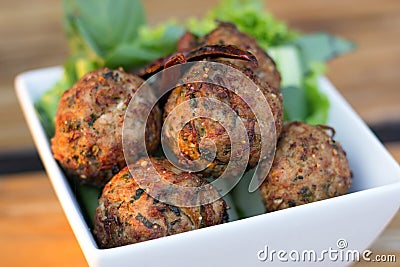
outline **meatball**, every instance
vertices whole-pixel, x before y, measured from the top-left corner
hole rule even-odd
[[[337,196],[345,194],[351,185],[352,175],[346,155],[340,144],[334,140],[324,131],[329,127],[323,126],[313,126],[300,122],[293,122],[284,126],[283,130],[278,142],[276,153],[272,167],[268,175],[260,187],[260,193],[267,212],[275,211]]]
[[[228,74],[223,74],[213,77],[213,80],[219,80],[224,86],[217,85],[212,83],[188,82],[195,80],[200,75],[206,75],[201,64],[193,66],[183,77],[184,84],[176,87],[171,93],[164,108],[164,118],[171,114],[179,105],[186,101],[190,101],[197,98],[208,98],[215,99],[225,104],[233,110],[244,124],[247,132],[249,143],[248,151],[250,155],[247,167],[252,168],[256,166],[259,160],[262,146],[259,124],[251,108],[264,103],[269,105],[273,117],[270,118],[277,136],[280,134],[283,113],[282,106],[282,95],[276,91],[266,83],[263,84],[253,72],[248,68],[243,68],[223,59],[216,60],[216,62],[227,65],[240,71],[254,82],[262,92],[264,99],[258,99],[258,103],[251,103],[251,107],[238,95],[232,91],[238,84],[244,88],[246,87],[241,77],[233,77]],[[204,175],[218,177],[224,172],[231,158],[231,141],[236,142],[237,140],[231,138],[220,122],[207,118],[196,118],[188,122],[182,130],[178,129],[172,129],[180,132],[178,140],[172,137],[164,139],[175,155],[182,155],[189,161],[193,161],[198,160],[203,157],[207,157],[209,153],[201,153],[201,150],[206,151],[211,150],[207,147],[201,148],[201,144],[214,144],[216,152],[215,157],[207,167],[202,172]],[[201,103],[197,105],[181,111],[187,114],[192,114],[195,109],[218,109],[218,106],[212,107],[208,104],[200,107]],[[236,118],[231,118],[225,117],[224,124],[236,125]],[[182,116],[181,112],[175,112],[172,120],[179,121]],[[275,145],[276,139],[272,140],[263,140],[266,142],[273,142]],[[244,150],[239,153],[243,156],[246,151]],[[215,67],[210,63],[210,69]],[[239,173],[241,167],[238,167],[237,173]],[[207,143],[206,139],[212,141]],[[248,92],[252,92],[249,88]],[[231,174],[235,175],[235,171]]]
[[[166,159],[160,159],[153,158],[149,159],[141,159],[130,167],[131,173],[127,167],[122,170],[109,181],[104,188],[101,196],[99,199],[99,205],[95,212],[94,227],[94,234],[100,248],[107,248],[125,245],[162,237],[180,233],[226,222],[228,218],[226,210],[227,206],[224,200],[219,199],[209,204],[192,207],[180,207],[166,204],[155,199],[146,193],[146,191],[139,187],[135,179],[139,179],[145,175],[151,175],[147,168],[149,164],[153,165],[163,180],[180,186],[189,187],[197,187],[202,185],[206,182],[199,178],[197,175],[180,171],[174,167]]]
[[[186,52],[195,49],[198,45],[198,41],[195,35],[190,32],[186,31],[179,39],[177,43],[177,49],[176,47],[177,52]]]
[[[114,70],[103,68],[86,74],[71,88],[62,94],[55,120],[55,135],[51,141],[53,154],[68,176],[78,178],[82,183],[102,186],[115,174],[126,165],[122,147],[122,128],[127,107],[133,95],[144,81],[139,77],[125,73],[122,69]],[[146,134],[145,139],[147,148],[150,153],[156,150],[160,144],[161,112],[157,105],[150,114],[146,128]],[[132,110],[134,116],[143,116],[140,108]]]
[[[277,91],[280,89],[280,84],[281,78],[275,63],[272,59],[266,52],[266,51],[259,46],[254,38],[244,33],[240,32],[234,24],[223,22],[219,22],[219,26],[214,30],[199,40],[198,41],[198,46],[221,44],[234,45],[253,54],[257,59],[259,63],[257,67],[249,65],[248,62],[229,59],[227,60],[230,62],[237,65],[242,68],[250,68],[261,82],[263,84],[267,83]],[[193,38],[190,38],[190,35],[186,34],[182,38],[178,44],[181,49],[193,47]]]

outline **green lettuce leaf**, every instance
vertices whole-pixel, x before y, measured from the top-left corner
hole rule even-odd
[[[306,94],[307,100],[308,113],[304,120],[304,121],[310,124],[326,124],[328,118],[329,106],[330,106],[329,101],[326,95],[319,91],[318,86],[318,78],[326,72],[326,65],[321,63],[315,63],[310,65],[310,71],[306,74],[303,82],[303,86],[308,94]]]
[[[272,15],[265,11],[263,5],[263,1],[257,0],[222,0],[218,6],[210,10],[206,16],[200,20],[193,18],[189,19],[187,23],[188,29],[198,36],[204,35],[217,27],[216,20],[219,20],[234,23],[240,31],[244,32],[254,37],[262,48],[266,49],[272,46],[276,46],[288,43],[298,36],[298,33],[288,28],[286,24],[275,19]]]

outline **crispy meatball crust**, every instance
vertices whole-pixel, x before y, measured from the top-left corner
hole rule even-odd
[[[197,175],[179,171],[175,168],[165,159],[160,159],[152,158],[150,159],[141,159],[131,166],[132,175],[127,167],[122,170],[109,181],[104,188],[101,196],[99,199],[99,205],[95,212],[94,227],[94,234],[100,248],[107,248],[131,244],[197,229],[222,223],[227,221],[226,204],[224,200],[220,199],[209,204],[195,207],[179,207],[166,204],[158,201],[150,196],[142,189],[138,185],[133,177],[148,175],[147,166],[152,163],[155,168],[165,181],[182,186],[199,186],[205,183]]]
[[[70,89],[64,92],[61,98],[55,120],[55,135],[51,141],[53,154],[66,172],[68,176],[77,177],[82,183],[102,186],[115,174],[126,165],[122,147],[122,128],[126,110],[132,96],[144,81],[139,77],[125,73],[122,69],[114,70],[103,68],[86,74]],[[159,108],[155,107],[149,117],[146,127],[146,141],[147,149],[151,152],[156,150],[160,142],[161,112]],[[142,116],[141,112],[137,110],[137,116]]]
[[[278,142],[276,153],[272,167],[267,177],[260,187],[260,192],[267,212],[274,211],[325,199],[345,194],[351,185],[352,175],[346,155],[340,144],[334,140],[319,126],[313,126],[300,122],[294,122],[284,126],[283,130]]]
[[[240,66],[242,68],[250,68],[262,83],[267,83],[273,87],[277,92],[280,88],[280,84],[281,78],[275,63],[269,55],[259,46],[254,38],[244,33],[240,32],[234,24],[223,22],[219,22],[219,26],[198,41],[199,46],[206,45],[215,45],[217,44],[234,45],[244,50],[252,53],[257,59],[259,63],[258,67],[251,66],[246,62],[233,59],[226,59],[236,65]]]
[[[215,99],[229,106],[238,116],[242,121],[246,129],[250,146],[248,168],[254,168],[258,163],[262,146],[259,125],[250,107],[238,95],[224,87],[207,83],[187,83],[176,87],[171,93],[164,108],[164,119],[178,106],[182,103],[191,99],[203,97]],[[180,132],[178,140],[169,139],[172,142],[167,142],[168,145],[176,155],[182,154],[189,160],[198,160],[201,156],[199,145],[202,141],[207,139],[212,140],[216,147],[216,157],[202,173],[207,176],[219,177],[224,171],[230,160],[231,142],[229,135],[220,123],[208,118],[197,118],[190,121]],[[254,73],[250,69],[237,66],[225,60],[216,60],[216,62],[227,65],[240,71],[254,82],[260,89],[269,105],[274,119],[276,135],[279,136],[282,126],[283,113],[282,100],[282,95],[266,83],[263,84]],[[194,67],[185,74],[182,80],[187,81],[195,80],[198,75],[203,73],[200,65]],[[228,88],[230,83],[235,84],[235,80],[230,81],[228,76],[223,77],[216,77],[213,79],[220,79]],[[181,114],[174,112],[176,117],[172,120],[180,120]],[[235,125],[236,121],[227,119],[225,123]],[[191,113],[191,109],[182,111]],[[241,151],[243,156],[246,151]]]

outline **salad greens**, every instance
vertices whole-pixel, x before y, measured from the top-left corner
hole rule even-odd
[[[318,33],[299,36],[292,41],[282,46],[272,47],[267,50],[269,54],[275,61],[282,77],[281,90],[283,95],[284,113],[285,120],[293,121],[296,120],[304,121],[311,124],[325,124],[328,117],[329,102],[326,96],[318,91],[318,77],[326,72],[326,67],[325,62],[338,55],[345,53],[354,49],[354,44],[343,39],[331,36],[325,33]]]
[[[142,66],[160,57],[168,55],[175,50],[177,41],[186,29],[199,36],[204,35],[218,26],[216,20],[232,22],[242,31],[254,37],[262,48],[266,49],[270,55],[275,61],[282,77],[282,91],[284,98],[284,115],[286,121],[299,120],[314,124],[325,124],[328,115],[329,101],[318,89],[317,79],[326,69],[325,62],[331,58],[351,50],[355,47],[351,42],[322,33],[303,35],[288,28],[286,24],[276,19],[270,14],[265,11],[261,0],[221,0],[220,4],[212,9],[201,19],[192,18],[184,23],[169,21],[152,28],[146,24],[145,12],[140,0],[121,0],[117,1],[109,0],[100,1],[92,0],[64,0],[64,27],[68,38],[71,54],[64,66],[64,72],[62,77],[35,105],[49,138],[54,135],[54,119],[61,94],[70,87],[87,72],[105,66],[112,68],[122,67],[129,70]]]
[[[193,18],[188,21],[187,28],[196,35],[201,36],[213,30],[217,25],[216,20],[226,21],[234,23],[239,29],[255,38],[260,46],[266,50],[276,63],[282,77],[281,90],[283,95],[284,119],[288,121],[300,120],[312,124],[325,124],[328,118],[329,102],[327,97],[318,90],[318,77],[326,72],[325,62],[334,57],[354,49],[354,43],[322,33],[303,35],[290,29],[282,22],[275,19],[272,15],[265,11],[261,0],[222,0],[220,5],[209,11],[207,15],[201,20]]]
[[[201,19],[192,18],[184,23],[169,21],[152,28],[146,24],[145,12],[140,0],[102,0],[64,0],[64,26],[68,39],[71,55],[64,65],[64,71],[60,80],[34,104],[49,138],[54,135],[54,119],[62,93],[69,88],[88,71],[106,66],[112,68],[122,67],[128,70],[142,66],[158,58],[174,52],[178,40],[187,28],[199,37],[218,27],[216,20],[232,22],[242,31],[254,37],[262,48],[266,50],[275,61],[282,77],[282,88],[285,119],[305,121],[312,124],[325,124],[328,115],[329,103],[327,97],[318,90],[318,77],[326,71],[325,62],[333,57],[352,50],[355,46],[348,41],[322,33],[303,35],[288,28],[285,23],[277,20],[263,9],[262,0],[221,0],[220,4],[212,9]],[[75,192],[83,210],[89,225],[93,225],[93,219],[100,189],[74,184]]]
[[[114,0],[104,0],[100,3],[96,0],[87,0],[83,1],[75,0],[66,0],[63,2],[64,14],[64,26],[69,42],[72,54],[82,54],[82,56],[88,56],[100,64],[103,58],[121,44],[133,42],[137,37],[139,27],[145,23],[144,10],[139,0],[119,0],[117,5]]]
[[[54,133],[54,119],[62,93],[70,87],[87,72],[105,66],[112,68],[122,67],[128,70],[133,68],[142,66],[160,57],[168,55],[175,50],[177,41],[184,32],[184,27],[170,21],[155,27],[150,27],[146,24],[145,13],[140,0],[121,0],[117,1],[109,0],[100,1],[92,0],[63,0],[64,28],[68,39],[71,56],[64,65],[64,71],[61,79],[34,104],[48,136],[52,137]]]
[[[254,37],[262,48],[266,49],[272,46],[278,46],[293,40],[299,34],[294,31],[289,29],[285,23],[277,20],[270,14],[265,11],[262,0],[222,0],[220,4],[208,12],[204,18],[200,20],[195,18],[188,19],[187,28],[196,35],[201,36],[206,34],[217,27],[217,21],[227,21],[235,24],[239,30]]]

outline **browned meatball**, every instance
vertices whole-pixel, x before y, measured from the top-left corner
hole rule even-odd
[[[284,126],[283,130],[278,142],[276,153],[272,167],[266,179],[262,184],[260,188],[260,192],[267,212],[275,211],[337,196],[345,194],[351,185],[352,175],[346,155],[340,144],[331,138],[325,131],[326,127],[318,126],[313,126],[300,122],[294,122]]]
[[[198,41],[195,35],[187,31],[180,37],[177,43],[177,52],[184,52],[189,51],[196,48],[198,45]]]
[[[152,164],[161,176],[163,180],[184,187],[197,187],[203,185],[205,182],[194,174],[182,172],[175,168],[166,159],[153,159],[142,159],[131,166],[132,175],[129,171],[127,167],[122,170],[107,183],[99,200],[99,205],[95,213],[95,220],[94,231],[99,247],[103,248],[107,248],[125,245],[162,237],[222,223],[227,221],[226,205],[224,200],[220,199],[208,204],[195,207],[179,207],[166,204],[159,201],[150,196],[142,189],[138,185],[135,179],[140,178],[145,175],[151,175],[148,170],[148,165]]]
[[[266,83],[262,85],[256,75],[248,68],[244,69],[225,60],[220,59],[216,62],[235,68],[251,79],[258,87],[265,98],[255,103],[246,104],[241,97],[231,91],[235,86],[243,84],[242,77],[233,77],[226,74],[217,75],[210,77],[213,81],[218,80],[226,86],[221,86],[209,83],[199,83],[185,82],[195,80],[200,75],[208,75],[203,70],[203,65],[197,65],[192,68],[183,76],[182,80],[185,84],[177,87],[172,91],[164,108],[164,117],[167,117],[177,107],[182,103],[200,97],[215,99],[227,105],[234,111],[244,124],[247,132],[250,147],[248,149],[250,155],[248,165],[248,169],[256,166],[259,160],[262,145],[260,131],[258,122],[249,105],[254,108],[257,105],[265,105],[269,104],[272,114],[271,123],[274,124],[276,135],[280,134],[282,122],[282,95],[278,93]],[[202,173],[215,177],[219,177],[224,171],[231,158],[231,141],[236,142],[235,137],[230,137],[220,122],[207,118],[197,118],[190,121],[181,131],[178,140],[172,137],[165,139],[166,143],[176,155],[182,154],[189,161],[197,160],[209,155],[206,153],[201,153],[200,148],[200,144],[215,143],[216,153],[215,158]],[[200,104],[181,111],[187,114],[192,114],[194,109],[218,109],[218,106],[204,105]],[[237,122],[235,118],[225,118],[224,123],[234,126]],[[182,116],[181,112],[175,112],[172,120],[179,121]],[[203,146],[202,151],[205,152],[212,149]],[[245,154],[245,150],[241,150],[239,157]],[[263,140],[266,142],[276,142],[276,140]],[[213,142],[202,142],[206,140],[210,140]],[[250,87],[247,92],[251,93]],[[175,131],[181,130],[179,129],[172,129]],[[214,67],[210,64],[210,69]],[[238,172],[242,168],[238,167]],[[215,69],[220,68],[216,65]]]
[[[280,84],[281,78],[275,63],[268,55],[264,49],[259,46],[254,38],[244,33],[240,32],[234,24],[224,22],[220,22],[218,27],[214,30],[199,40],[199,46],[206,45],[213,45],[217,44],[234,45],[244,50],[252,53],[257,59],[259,63],[258,67],[249,65],[248,62],[229,59],[226,59],[242,68],[250,68],[254,73],[262,84],[269,83],[276,91],[280,89]],[[185,43],[184,40],[181,42]]]
[[[87,73],[71,88],[62,95],[55,120],[55,136],[51,139],[53,155],[69,176],[76,177],[83,183],[102,186],[115,174],[126,165],[122,147],[122,128],[126,110],[132,96],[144,81],[139,77],[125,73],[122,69],[114,70],[106,68]],[[149,152],[156,151],[160,141],[161,110],[155,106],[149,117],[146,127],[146,144]],[[134,115],[143,116],[141,110],[136,110]]]
[[[275,125],[276,135],[279,136],[282,126],[283,109],[282,102],[282,96],[279,91],[280,83],[280,75],[273,61],[267,54],[256,42],[253,38],[239,31],[233,24],[221,22],[217,28],[197,41],[190,33],[185,34],[178,43],[180,51],[188,50],[207,45],[234,45],[253,54],[258,62],[258,66],[249,61],[225,58],[208,58],[207,60],[224,64],[239,70],[252,80],[261,90],[271,109]],[[204,145],[201,152],[200,143],[215,143],[216,151],[215,158],[202,173],[216,177],[222,174],[231,158],[231,140],[221,124],[213,120],[205,118],[197,118],[189,122],[181,131],[178,140],[171,138],[166,142],[175,155],[183,155],[188,162],[207,157],[209,153],[200,153],[206,152],[210,149]],[[203,83],[188,83],[174,88],[165,106],[164,117],[168,116],[178,105],[193,98],[206,97],[216,99],[231,107],[238,115],[246,128],[250,145],[249,150],[250,156],[247,168],[253,168],[258,162],[262,145],[258,123],[249,106],[239,97],[224,87]],[[183,81],[191,80],[202,71],[195,67],[183,76]],[[237,81],[229,81],[227,77],[222,75],[216,79],[222,80],[226,88]],[[236,121],[228,119],[224,122],[234,125]],[[176,113],[174,120],[179,120],[182,114]],[[194,110],[183,111],[189,114]],[[202,142],[209,139],[213,142]],[[241,151],[242,156],[246,151]]]

